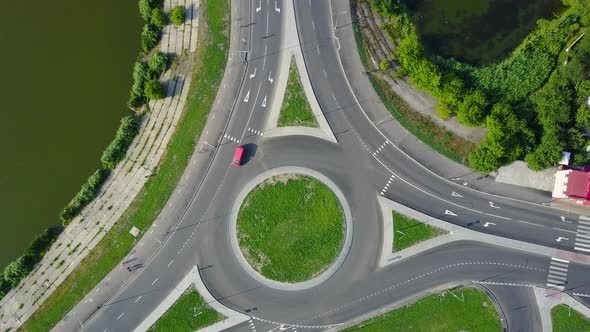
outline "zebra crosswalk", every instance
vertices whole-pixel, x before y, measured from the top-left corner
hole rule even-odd
[[[576,250],[590,253],[590,217],[580,216],[577,231],[575,243],[574,248]]]
[[[568,269],[569,265],[569,261],[563,259],[552,257],[550,266],[547,278],[547,282],[546,284],[548,287],[563,291],[565,287],[567,276]]]

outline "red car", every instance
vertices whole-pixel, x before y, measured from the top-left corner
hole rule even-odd
[[[239,167],[241,166],[241,162],[244,152],[244,148],[240,146],[238,146],[235,151],[232,164],[233,165],[237,167]]]

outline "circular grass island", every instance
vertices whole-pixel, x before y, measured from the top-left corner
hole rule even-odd
[[[330,189],[314,178],[297,174],[283,174],[269,178],[250,191],[242,203],[237,218],[237,234],[240,250],[252,268],[266,278],[276,281],[290,283],[298,283],[314,278],[326,270],[336,259],[342,247],[345,235],[344,219],[339,201]]]

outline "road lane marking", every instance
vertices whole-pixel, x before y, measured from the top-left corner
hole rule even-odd
[[[244,102],[248,103],[247,102],[249,101],[250,91],[249,89],[244,99]]]
[[[389,188],[389,187],[391,183],[395,178],[395,176],[393,175],[391,175],[386,184],[382,190],[380,194],[383,195],[384,195]]]
[[[173,258],[169,263],[167,267],[170,267],[174,260]]]
[[[457,193],[453,191],[452,194],[452,196],[457,197],[463,198],[465,196],[461,196],[463,195]]]
[[[500,218],[498,219],[512,220],[511,218],[498,215],[488,213],[484,213],[487,215],[493,217]]]
[[[265,96],[262,102],[261,107],[264,108],[266,107],[267,101],[267,96]]]
[[[588,218],[584,216],[579,216],[579,222],[577,226],[576,236],[574,244],[574,250],[586,252],[590,252],[590,223],[583,220],[588,220]]]
[[[158,278],[156,278],[152,283],[151,285],[153,286],[158,280]]]
[[[262,136],[265,134],[262,131],[250,128],[248,128],[248,131],[260,136]]]
[[[261,9],[262,5],[262,0],[259,1],[259,5],[256,9],[257,14]]]
[[[445,210],[445,215],[457,216],[458,215],[448,210]]]
[[[260,82],[259,85],[255,98],[252,108],[245,127],[244,128],[243,132],[240,139],[238,140],[240,141],[242,140],[246,132],[248,126],[250,122],[256,103],[257,100],[261,89],[262,82]]]
[[[547,277],[547,282],[546,284],[548,287],[556,289],[560,291],[563,291],[567,282],[567,274],[569,265],[569,261],[563,259],[552,257]]]
[[[280,8],[278,8],[278,5],[276,0],[275,3],[275,12],[276,10],[279,14],[280,12]]]
[[[269,72],[268,81],[271,83],[269,84],[273,84],[274,79],[271,77],[272,73],[273,72]]]
[[[251,79],[255,77],[257,72],[257,67],[253,68],[255,69],[253,73],[249,75],[250,80]]]
[[[542,225],[526,221],[520,220],[518,220],[518,222],[534,226],[542,227],[546,227],[543,225]]]
[[[490,207],[499,209],[500,207],[493,204],[495,203],[490,201],[489,203]]]
[[[489,222],[485,222],[483,225],[483,227],[487,227],[486,228],[490,226],[494,226],[497,224]]]
[[[234,137],[227,134],[225,134],[224,137],[225,138],[238,144],[240,144],[240,140]]]
[[[569,239],[565,237],[561,237],[561,236],[557,238],[556,241],[557,242],[565,241],[569,241]]]
[[[120,314],[116,319],[117,320],[119,320],[125,313],[124,312]]]

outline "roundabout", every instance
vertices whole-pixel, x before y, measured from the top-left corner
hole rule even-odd
[[[230,216],[229,237],[233,254],[246,272],[257,281],[271,288],[296,291],[316,286],[328,279],[337,271],[344,261],[351,246],[352,228],[350,208],[342,192],[330,179],[318,172],[303,167],[279,167],[260,174],[247,183],[234,201]]]

